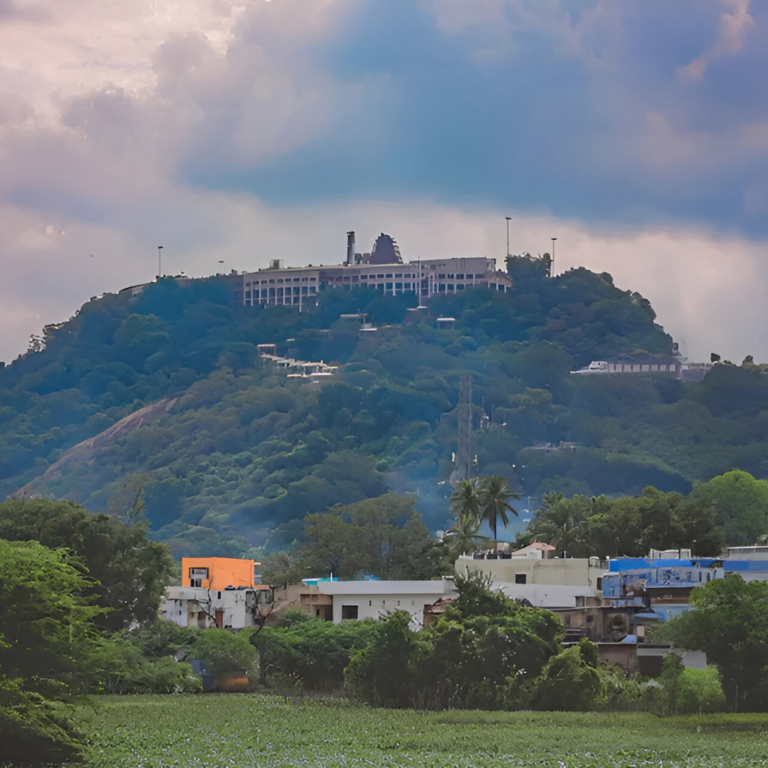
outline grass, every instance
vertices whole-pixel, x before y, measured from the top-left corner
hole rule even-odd
[[[768,765],[768,715],[721,715],[660,718],[648,714],[451,712],[443,713],[367,709],[342,700],[306,701],[293,704],[271,695],[214,694],[193,696],[95,697],[92,707],[80,711],[83,727],[92,735],[88,764],[91,768],[204,766],[211,768],[300,766],[304,768],[413,767],[438,768],[549,766],[556,768],[624,768],[694,766],[737,768]]]

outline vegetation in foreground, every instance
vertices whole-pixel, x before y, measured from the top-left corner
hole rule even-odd
[[[199,766],[210,768],[301,766],[305,768],[355,768],[365,766],[447,768],[521,768],[526,765],[580,768],[656,767],[673,768],[744,768],[764,765],[768,747],[768,715],[695,715],[660,719],[648,714],[570,713],[498,713],[455,711],[440,714],[363,708],[343,700],[307,700],[297,704],[276,696],[259,694],[241,695],[212,694],[194,697],[105,697],[79,711],[79,725],[91,736],[85,764],[93,768]]]

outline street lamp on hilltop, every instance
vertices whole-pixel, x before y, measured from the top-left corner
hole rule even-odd
[[[555,243],[558,237],[552,237],[552,254],[551,265],[550,276],[553,277],[555,276]]]
[[[158,274],[157,276],[159,280],[162,275],[162,252],[163,246],[159,244],[158,249]]]
[[[509,223],[511,219],[511,217],[507,216],[506,219],[506,229],[507,251],[507,258],[511,257],[510,256],[509,232]]]

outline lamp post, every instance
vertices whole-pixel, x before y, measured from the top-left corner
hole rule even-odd
[[[551,267],[550,276],[553,277],[555,276],[555,243],[557,239],[556,237],[552,237],[552,254]]]
[[[162,262],[161,258],[162,256],[162,252],[163,246],[161,245],[159,246],[158,247],[158,279],[160,279],[162,275],[162,265],[161,267]]]
[[[511,217],[507,216],[506,219],[506,229],[507,251],[507,258],[511,257],[510,256],[509,233],[509,224]]]

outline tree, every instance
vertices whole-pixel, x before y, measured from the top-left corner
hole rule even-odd
[[[446,532],[445,539],[454,558],[466,553],[471,552],[488,542],[486,537],[479,535],[480,520],[476,517],[465,516],[461,515],[456,520],[451,528]]]
[[[200,633],[190,652],[190,658],[202,661],[207,670],[216,677],[231,675],[241,675],[254,676],[258,655],[257,650],[249,641],[247,632],[239,632],[234,634],[227,630],[221,629],[208,629]]]
[[[477,481],[470,479],[465,479],[458,483],[450,498],[450,504],[451,510],[458,522],[462,518],[470,520],[480,520],[481,509]]]
[[[437,564],[429,555],[434,543],[415,508],[415,498],[390,492],[382,496],[346,505],[336,505],[328,513],[305,516],[307,542],[295,552],[300,568],[283,571],[292,577],[325,575],[332,570],[336,576],[347,577],[362,573],[393,579],[410,579],[429,578]]]
[[[0,734],[0,764],[39,764],[78,759],[80,755],[79,733],[66,713],[59,705],[86,688],[88,679],[87,660],[96,640],[93,620],[105,611],[90,605],[85,595],[92,585],[91,581],[65,552],[51,550],[36,542],[11,542],[0,540]]]
[[[147,540],[146,523],[127,525],[103,513],[91,513],[75,503],[23,498],[0,503],[0,538],[15,541],[37,541],[50,548],[67,548],[81,561],[92,578],[88,588],[99,606],[109,609],[97,618],[106,629],[116,630],[153,620],[157,615],[160,599],[175,570],[174,562],[166,545]]]
[[[501,475],[492,475],[482,479],[479,486],[478,495],[481,511],[481,518],[490,524],[493,535],[493,540],[497,540],[497,526],[499,519],[506,528],[509,522],[508,512],[518,515],[517,511],[513,508],[509,502],[520,498],[519,494],[512,492],[506,479]]]
[[[528,703],[526,691],[558,648],[563,629],[559,620],[548,611],[523,606],[501,593],[490,590],[488,581],[477,575],[456,580],[459,596],[445,607],[443,614],[435,624],[415,633],[410,627],[408,613],[395,612],[385,619],[381,628],[365,648],[354,654],[347,670],[350,691],[374,706],[414,706],[441,709],[452,707],[494,709],[520,707]]]
[[[637,497],[620,497],[612,500],[604,496],[589,498],[578,494],[569,499],[562,494],[548,494],[544,496],[542,507],[536,511],[526,533],[518,537],[517,544],[523,546],[535,540],[544,541],[553,545],[558,552],[565,551],[573,557],[606,556],[647,556],[651,549],[692,548],[697,556],[718,556],[725,541],[723,531],[717,524],[715,507],[707,498],[694,496],[684,497],[674,491],[667,494],[649,486]]]
[[[768,706],[768,686],[764,673],[768,666],[768,583],[755,581],[747,583],[736,573],[727,573],[724,579],[715,580],[693,590],[690,599],[693,609],[672,620],[658,630],[656,635],[663,640],[670,640],[681,648],[704,651],[710,661],[716,664],[722,675],[728,702],[734,702],[736,709],[760,710]]]
[[[717,522],[724,528],[728,545],[747,545],[754,544],[758,537],[768,532],[768,481],[755,479],[748,471],[732,470],[696,486],[690,497],[712,504],[717,513]]]
[[[599,663],[597,647],[587,639],[581,639],[578,644],[564,650],[549,660],[537,682],[535,700],[537,708],[558,711],[587,711],[602,707],[605,701],[605,687],[598,669]]]
[[[306,690],[333,692],[341,690],[345,681],[344,672],[354,651],[366,647],[371,640],[381,629],[382,623],[372,620],[343,622],[337,625],[308,615],[297,609],[298,616],[289,610],[273,615],[278,626],[268,626],[256,635],[251,635],[251,642],[259,650],[259,667],[261,681],[268,684],[273,676],[297,675]]]

